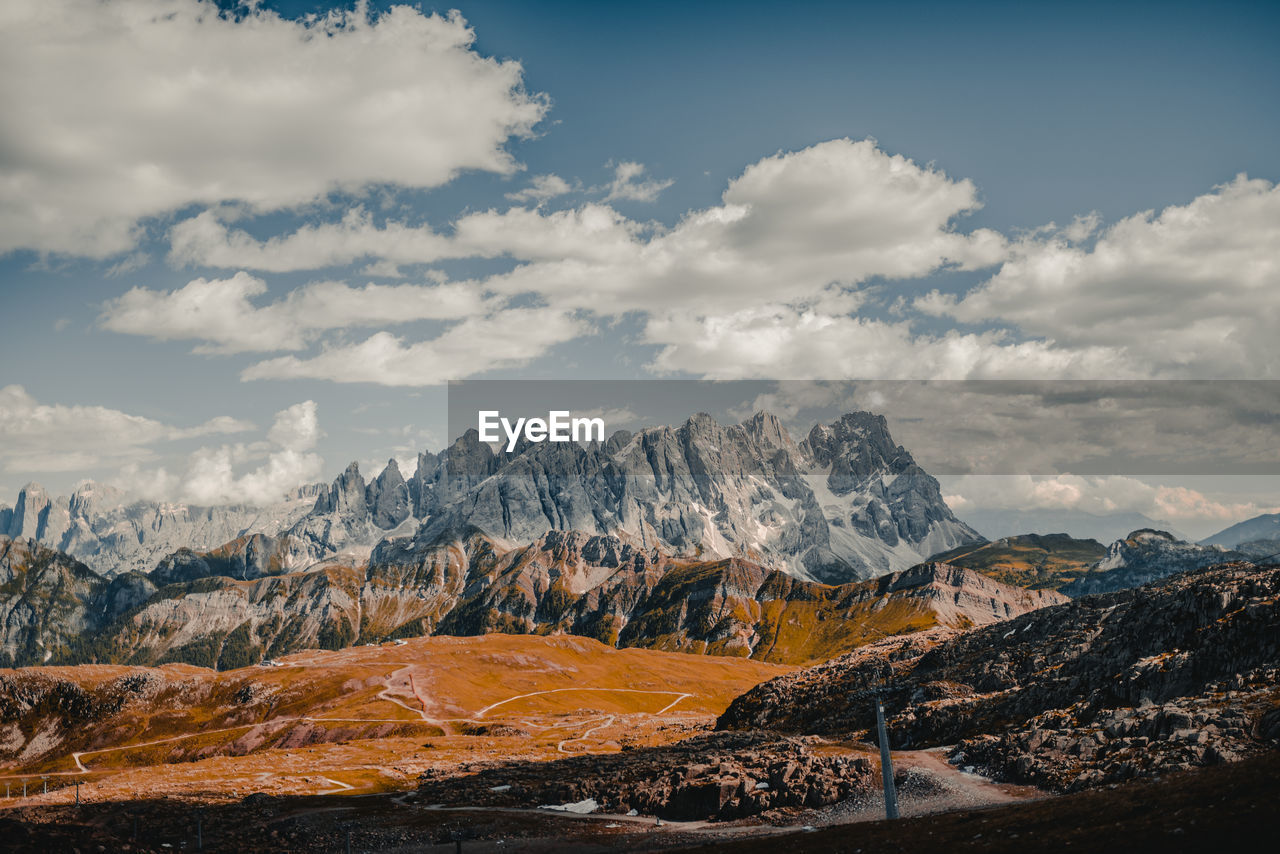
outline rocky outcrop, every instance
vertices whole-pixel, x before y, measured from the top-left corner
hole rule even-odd
[[[1280,659],[1280,568],[1232,564],[1170,578],[1162,583],[1084,599],[1028,613],[1010,621],[948,637],[942,631],[886,641],[761,685],[734,701],[717,723],[723,729],[769,728],[798,734],[864,731],[873,724],[873,695],[884,697],[893,744],[917,747],[963,742],[957,751],[1011,778],[1070,788],[1170,764],[1130,762],[1121,749],[1144,747],[1149,756],[1179,757],[1169,763],[1208,762],[1256,751],[1277,735],[1268,710],[1280,703],[1280,689],[1273,678]],[[1159,721],[1143,725],[1152,705],[1209,716],[1227,741],[1196,742],[1207,750],[1189,753],[1151,745],[1151,739],[1186,741]],[[1063,765],[1037,748],[1073,755],[1072,774],[1044,769]],[[1114,753],[1100,745],[1120,735],[1149,742],[1118,743]],[[1032,743],[1032,731],[1052,732],[1053,739]],[[985,745],[971,753],[964,745]]]
[[[666,747],[639,748],[616,754],[578,756],[553,762],[511,763],[463,777],[430,773],[420,779],[417,799],[424,803],[464,803],[470,806],[531,807],[593,802],[600,811],[619,814],[631,811],[674,821],[725,820],[747,817],[780,807],[823,807],[869,791],[875,786],[875,767],[867,756],[834,755],[815,751],[815,739],[783,738],[761,733],[720,733],[694,737]]]
[[[1085,574],[1060,589],[1067,595],[1075,597],[1140,586],[1177,573],[1198,569],[1230,561],[1249,559],[1247,555],[1217,546],[1206,546],[1180,540],[1168,532],[1142,528],[1111,544],[1105,556]]]
[[[1036,716],[1010,732],[966,739],[957,746],[952,758],[956,764],[978,768],[989,775],[1026,782],[1054,791],[1072,791],[1171,771],[1235,761],[1257,752],[1259,745],[1280,743],[1279,668],[1261,668],[1221,682],[1207,684],[1205,694],[1102,711],[1086,722],[1075,716],[1076,709],[1054,710]]]

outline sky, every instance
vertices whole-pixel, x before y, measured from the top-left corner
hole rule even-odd
[[[366,471],[448,444],[446,382],[465,379],[738,380],[1280,380],[1280,146],[1280,8],[1273,3],[650,3],[484,2],[409,6],[173,0],[11,0],[0,9],[0,503],[32,479],[63,493],[85,477],[112,482],[150,499],[265,502],[302,482],[331,479],[352,459]],[[1280,504],[1275,474],[1055,470],[1012,482],[943,481],[955,505],[1142,511],[1199,536]],[[818,411],[791,407],[789,424],[804,433]],[[1231,457],[1239,434],[1220,430],[1221,456]]]

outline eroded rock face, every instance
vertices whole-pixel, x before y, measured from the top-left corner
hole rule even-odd
[[[393,457],[388,462],[381,474],[366,487],[366,501],[373,524],[377,527],[384,530],[395,528],[411,515],[411,504],[408,486],[401,473],[397,462]]]
[[[667,747],[639,748],[616,754],[579,756],[554,762],[513,763],[464,777],[426,775],[419,781],[418,800],[427,803],[459,803],[471,805],[518,807],[569,804],[593,799],[602,811],[622,814],[634,809],[641,814],[672,820],[726,820],[751,816],[779,807],[822,807],[871,790],[876,784],[873,763],[866,756],[826,755],[814,751],[814,739],[782,738],[766,733],[719,733],[691,738]]]
[[[1006,622],[949,636],[942,632],[890,640],[761,685],[734,701],[717,723],[720,728],[767,728],[802,734],[862,731],[873,725],[873,696],[884,697],[893,743],[912,748],[957,743],[966,764],[981,764],[1011,779],[1064,788],[1084,786],[1165,767],[1219,761],[1257,751],[1280,735],[1272,711],[1280,702],[1275,675],[1280,659],[1280,568],[1232,564],[1170,578],[1162,583],[1088,598],[1035,611]],[[1183,729],[1209,733],[1189,741]]]
[[[1256,752],[1260,744],[1280,742],[1280,707],[1276,706],[1280,669],[1262,668],[1206,686],[1206,694],[1131,707],[1121,706],[1090,715],[1087,707],[1053,710],[1034,717],[1015,730],[999,735],[984,735],[962,741],[952,753],[953,763],[975,767],[990,775],[1032,783],[1051,790],[1069,791],[1197,766],[1236,761]]]

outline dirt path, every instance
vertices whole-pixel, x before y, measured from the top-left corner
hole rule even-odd
[[[474,719],[480,719],[491,710],[518,700],[537,696],[569,692],[581,692],[585,691],[669,695],[675,695],[678,699],[654,714],[661,714],[681,700],[694,696],[693,694],[683,692],[654,690],[618,688],[580,687],[569,687],[532,692],[511,697],[489,705],[474,714]]]

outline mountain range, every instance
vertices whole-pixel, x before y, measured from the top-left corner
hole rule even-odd
[[[1144,514],[1130,511],[1107,514],[1096,514],[1081,510],[1061,509],[1017,509],[975,508],[964,513],[964,520],[990,541],[1025,534],[1047,535],[1064,534],[1079,540],[1091,539],[1105,544],[1123,538],[1133,531],[1141,529],[1154,529],[1167,531],[1182,540],[1191,539],[1168,521],[1154,519]]]
[[[616,538],[575,532],[549,532],[525,547],[508,548],[474,528],[429,539],[386,541],[377,548],[366,565],[331,564],[306,572],[239,578],[213,574],[174,581],[172,565],[165,563],[149,576],[131,572],[108,580],[69,557],[28,540],[0,540],[0,664],[115,662],[142,664],[182,662],[226,670],[308,648],[337,649],[367,642],[422,635],[571,634],[594,638],[610,646],[724,655],[787,663],[819,660],[881,637],[942,625],[956,627],[981,625],[1066,599],[1057,593],[1009,587],[970,570],[930,563],[868,581],[832,586],[803,580],[736,558],[694,562],[639,548]],[[193,554],[187,563],[201,565],[209,557]]]
[[[947,508],[936,480],[920,469],[906,449],[894,443],[883,416],[855,411],[828,425],[817,425],[797,444],[774,416],[762,411],[741,424],[725,426],[700,413],[679,426],[617,432],[602,444],[520,444],[512,454],[495,452],[470,429],[440,454],[420,453],[415,473],[406,481],[394,459],[369,483],[354,462],[328,486],[308,485],[270,508],[207,507],[124,501],[118,490],[87,483],[69,497],[50,498],[36,483],[23,488],[13,509],[0,507],[0,535],[33,539],[73,556],[104,576],[150,569],[181,547],[204,552],[253,534],[277,538],[274,557],[280,571],[298,570],[344,553],[349,561],[365,558],[380,541],[424,531],[426,537],[472,525],[506,544],[526,544],[555,529],[613,536],[681,557],[739,557],[810,580],[841,584],[907,568],[939,551],[982,539]]]
[[[601,444],[521,444],[510,454],[495,452],[470,429],[439,454],[423,453],[408,480],[393,460],[370,482],[353,463],[329,485],[305,486],[271,508],[199,507],[124,502],[120,492],[88,483],[68,498],[51,499],[35,484],[24,488],[15,507],[0,513],[0,660],[11,664],[178,661],[227,669],[310,647],[335,649],[373,640],[431,634],[567,633],[590,637],[612,646],[638,646],[800,663],[828,657],[872,640],[935,626],[976,626],[1076,596],[1131,587],[1180,571],[1246,558],[1246,553],[1182,541],[1167,532],[1139,529],[1107,546],[1061,534],[1016,536],[986,543],[947,508],[936,482],[891,438],[884,417],[859,411],[813,429],[797,444],[775,417],[763,412],[729,427],[698,414],[679,426],[617,433]]]

